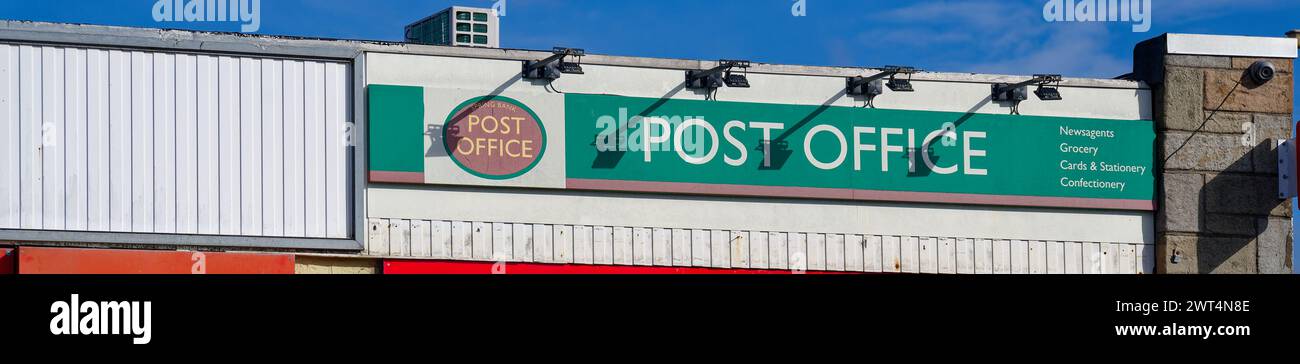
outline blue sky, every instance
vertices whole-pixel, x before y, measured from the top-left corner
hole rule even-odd
[[[932,1],[806,0],[807,16],[791,16],[792,0],[658,0],[636,1],[585,0],[506,0],[507,17],[503,18],[503,47],[547,49],[559,45],[585,48],[594,53],[697,59],[739,58],[772,63],[859,66],[906,64],[933,70],[1003,73],[1059,73],[1072,76],[1111,77],[1128,72],[1133,44],[1165,32],[1177,32],[1280,36],[1287,30],[1300,28],[1300,2],[1289,0],[1154,0],[1152,30],[1135,34],[1128,23],[1047,23],[1042,16],[1044,0],[938,0]],[[496,0],[262,0],[262,27],[258,33],[353,39],[400,40],[404,25],[453,4],[488,7]],[[0,5],[0,18],[212,30],[238,30],[233,24],[155,23],[150,13],[155,0],[64,0],[60,1],[7,1]]]
[[[795,0],[506,0],[506,15],[502,20],[502,47],[548,49],[553,46],[582,47],[593,53],[695,59],[748,59],[756,62],[846,66],[909,65],[936,71],[1026,74],[1057,73],[1069,76],[1110,78],[1130,71],[1133,44],[1166,32],[1275,36],[1300,27],[1300,0],[1153,0],[1151,30],[1136,34],[1129,23],[1048,23],[1042,17],[1045,0],[945,0],[923,1],[848,0],[805,0],[806,16],[791,16]],[[490,7],[496,0],[262,0],[260,34],[400,41],[404,25],[451,5]],[[155,0],[63,0],[59,1],[6,1],[0,4],[0,18],[113,25],[231,31],[239,30],[235,24],[156,23],[150,14]]]

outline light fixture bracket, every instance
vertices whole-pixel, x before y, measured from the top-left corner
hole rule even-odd
[[[913,92],[914,88],[911,83],[911,75],[919,71],[913,67],[899,66],[885,66],[882,71],[874,75],[865,77],[861,76],[846,78],[845,94],[853,96],[866,96],[868,107],[874,107],[873,102],[874,98],[882,94],[885,87],[897,92]],[[906,80],[897,76],[901,74],[907,75]],[[887,77],[889,82],[884,82]]]
[[[1055,74],[1036,74],[1029,80],[1013,84],[1007,83],[996,83],[991,85],[992,94],[991,99],[996,102],[1012,102],[1012,115],[1019,115],[1019,104],[1028,99],[1028,86],[1033,85],[1038,85],[1034,93],[1040,100],[1047,101],[1058,101],[1063,99],[1059,91],[1058,85],[1062,80],[1062,76]]]
[[[716,67],[706,70],[686,70],[685,87],[689,89],[700,89],[711,90],[723,87],[749,88],[750,84],[745,74],[732,72],[734,69],[739,68],[743,70],[750,68],[750,62],[743,60],[720,60]]]
[[[560,78],[562,74],[585,74],[579,62],[575,62],[565,61],[569,57],[575,57],[579,59],[585,55],[585,50],[577,48],[570,48],[556,47],[552,51],[553,55],[545,59],[532,61],[525,61],[522,70],[522,78],[530,80],[543,80],[552,81]]]

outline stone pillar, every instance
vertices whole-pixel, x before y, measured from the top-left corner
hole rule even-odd
[[[1295,39],[1174,34],[1168,34],[1140,43],[1135,50],[1134,77],[1147,83],[1152,88],[1152,108],[1157,134],[1156,154],[1158,209],[1155,215],[1157,273],[1292,273],[1292,209],[1290,200],[1278,198],[1277,142],[1292,137],[1294,85],[1293,64],[1298,50]],[[1273,63],[1278,74],[1268,83],[1259,84],[1248,77],[1247,68],[1260,59]]]

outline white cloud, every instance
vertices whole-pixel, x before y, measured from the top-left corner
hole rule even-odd
[[[1106,23],[1049,23],[1043,20],[1041,4],[1035,1],[954,0],[921,3],[871,14],[864,23],[873,30],[860,33],[856,38],[859,45],[871,51],[895,53],[908,52],[927,62],[926,67],[944,71],[1011,74],[1058,73],[1070,76],[1109,78],[1129,72],[1131,66],[1125,58],[1108,53],[1109,44],[1113,39],[1108,27],[1121,25]]]

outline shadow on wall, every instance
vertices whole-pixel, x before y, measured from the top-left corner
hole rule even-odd
[[[1269,217],[1279,207],[1285,205],[1285,200],[1278,198],[1278,187],[1275,174],[1278,156],[1276,135],[1265,135],[1250,151],[1232,163],[1223,173],[1207,176],[1205,185],[1200,194],[1199,214],[1200,232],[1209,235],[1197,243],[1198,271],[1202,273],[1263,273],[1267,265],[1258,260],[1267,256],[1260,251],[1273,251],[1277,248],[1261,244],[1286,244],[1285,239],[1279,242],[1265,234],[1278,228],[1269,226],[1274,222]],[[1262,86],[1244,72],[1234,89],[1252,90]],[[1235,174],[1228,171],[1253,171],[1260,174]]]
[[[596,158],[593,162],[591,168],[596,169],[615,169],[627,153],[626,148],[619,148],[615,150],[605,151],[598,151]],[[686,84],[684,83],[678,85],[664,95],[660,97],[652,104],[643,110],[634,114],[633,117],[639,117],[643,118],[653,116],[655,112],[675,96],[686,89]],[[592,136],[592,142],[588,145],[595,148],[601,136],[597,134]],[[706,96],[708,92],[695,89],[689,90],[697,96]],[[633,127],[631,120],[618,122],[626,122],[628,125],[620,125],[621,129],[627,130]]]
[[[1228,172],[1209,176],[1199,195],[1198,213],[1201,235],[1196,244],[1195,260],[1198,264],[1197,271],[1201,273],[1252,273],[1258,270],[1259,237],[1269,229],[1270,220],[1267,216],[1285,202],[1277,198],[1278,190],[1275,178],[1265,175],[1236,174]],[[1253,166],[1254,162],[1277,160],[1277,149],[1269,145],[1277,142],[1270,139],[1257,144],[1251,151],[1232,163],[1225,171],[1245,171],[1258,170],[1258,166]]]
[[[449,157],[447,145],[443,135],[449,135],[448,139],[452,139],[455,135],[459,135],[459,130],[457,125],[460,120],[451,120],[444,125],[431,125],[426,123],[426,129],[424,134],[430,141],[430,146],[426,151],[425,158],[442,157]],[[501,95],[506,90],[523,80],[522,74],[516,74],[510,79],[492,90],[488,95],[484,95],[484,101],[469,106],[470,112],[476,110],[484,105],[486,101]],[[535,86],[546,85],[547,81],[531,80],[527,81]],[[457,138],[449,141],[451,141],[450,145],[456,145]],[[443,130],[450,125],[451,130]]]

